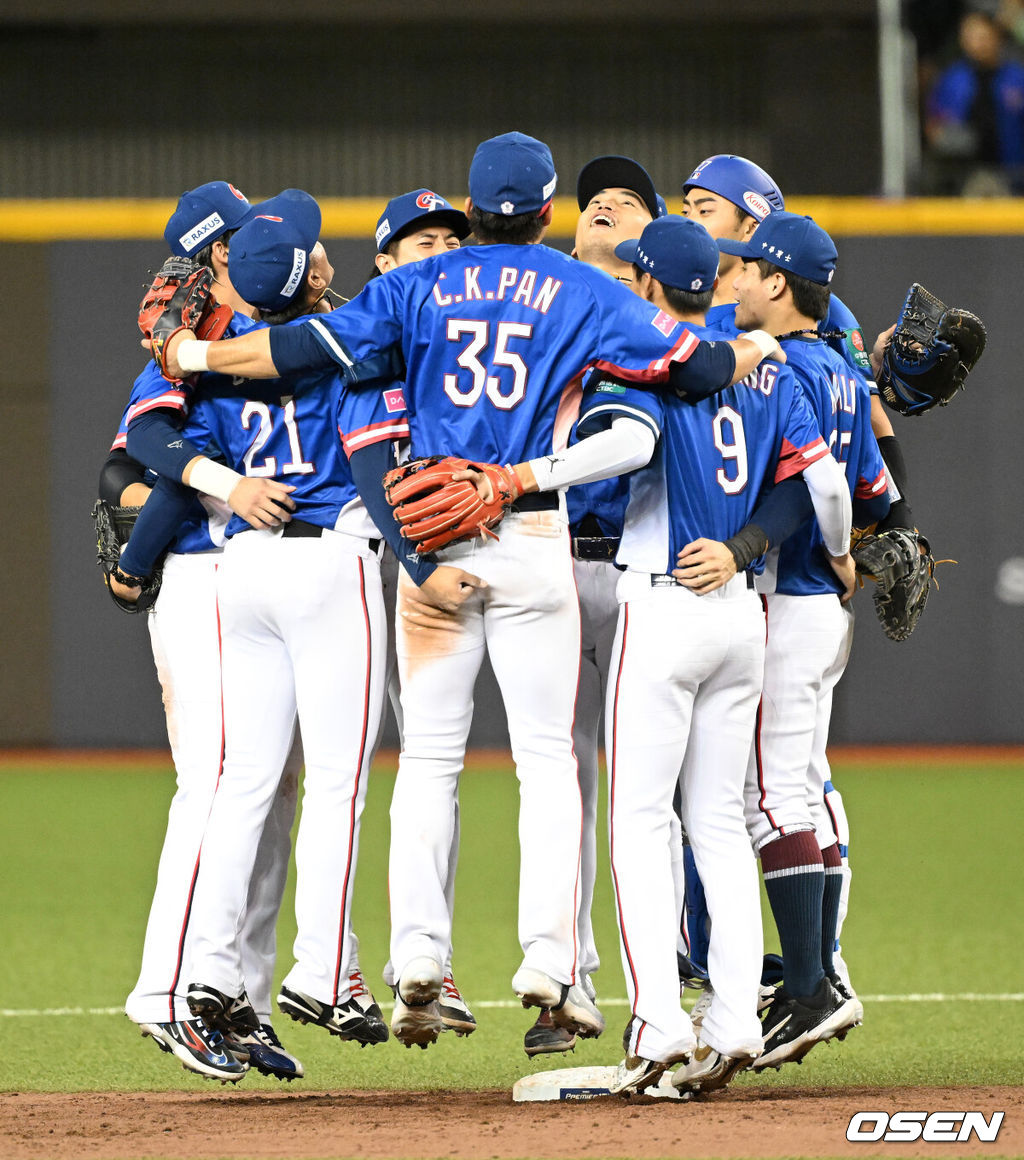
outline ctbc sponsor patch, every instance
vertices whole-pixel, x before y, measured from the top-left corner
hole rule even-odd
[[[668,338],[672,332],[677,326],[679,322],[664,311],[659,310],[652,320],[652,325]]]
[[[752,216],[761,221],[771,213],[771,205],[761,196],[753,191],[745,191],[742,196],[743,201]]]
[[[852,329],[847,332],[851,344],[857,349],[863,351],[864,349],[864,342],[862,334],[859,329]]]
[[[382,392],[386,410],[390,413],[396,413],[404,411],[406,406],[403,391],[401,387],[393,387]]]
[[[186,252],[190,254],[195,250],[202,247],[207,237],[215,230],[223,230],[224,222],[219,213],[215,212],[188,231],[179,238],[179,243]]]
[[[912,1142],[919,1139],[929,1142],[961,1142],[969,1140],[973,1133],[979,1141],[991,1142],[997,1140],[1005,1113],[1001,1111],[993,1112],[988,1120],[982,1112],[950,1111],[929,1113],[898,1111],[892,1114],[882,1111],[866,1111],[853,1114],[845,1135],[849,1142]]]

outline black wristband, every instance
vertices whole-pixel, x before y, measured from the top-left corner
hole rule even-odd
[[[755,524],[751,523],[746,525],[732,537],[724,542],[732,554],[736,563],[737,573],[746,570],[753,561],[763,554],[768,549],[769,543],[767,534]]]
[[[137,577],[123,572],[119,566],[115,565],[111,571],[111,575],[119,583],[129,588],[142,587],[146,579],[145,577]]]

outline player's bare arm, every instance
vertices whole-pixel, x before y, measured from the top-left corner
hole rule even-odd
[[[295,504],[288,494],[295,490],[293,486],[280,483],[270,478],[244,476],[203,456],[197,456],[188,463],[182,472],[182,483],[203,493],[222,499],[233,511],[257,530],[271,529],[290,521]]]

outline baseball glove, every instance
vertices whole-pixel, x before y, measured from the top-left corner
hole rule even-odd
[[[881,370],[877,382],[883,400],[890,408],[904,415],[920,415],[937,405],[947,405],[982,355],[986,342],[986,330],[980,318],[965,310],[948,307],[918,283],[913,283],[901,310],[895,330],[883,353]]]
[[[153,605],[160,590],[162,579],[162,567],[158,566],[150,577],[142,582],[142,592],[137,602],[130,602],[115,594],[110,585],[110,576],[119,566],[121,550],[128,541],[141,507],[122,507],[109,504],[104,500],[98,498],[92,510],[97,540],[97,563],[103,571],[105,585],[114,603],[124,612],[134,614],[144,611]]]
[[[522,486],[511,467],[494,464],[478,464],[456,457],[433,456],[411,461],[386,473],[383,479],[385,494],[402,528],[401,536],[415,543],[417,553],[426,554],[452,543],[488,535],[498,538],[492,529],[500,522],[508,508],[522,493]],[[453,480],[454,474],[468,469],[480,472],[490,479],[492,498],[485,502],[472,480]]]
[[[928,540],[914,530],[894,528],[882,533],[865,536],[852,551],[858,573],[873,578],[877,586],[873,596],[876,612],[886,636],[895,641],[905,641],[914,630],[925,606],[936,563],[931,554]]]
[[[230,307],[215,304],[211,296],[213,274],[210,268],[183,257],[171,256],[164,262],[140,303],[138,324],[142,333],[150,342],[153,356],[165,378],[176,381],[166,370],[165,346],[172,336],[182,330],[192,330],[200,339],[213,341],[225,332],[233,314]]]

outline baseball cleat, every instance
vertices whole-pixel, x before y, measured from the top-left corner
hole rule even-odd
[[[525,1007],[535,1006],[549,1009],[555,1024],[584,1038],[600,1036],[606,1023],[598,1010],[580,985],[559,983],[545,973],[528,967],[521,967],[513,977],[512,988]]]
[[[139,1025],[142,1035],[151,1037],[162,1051],[173,1054],[185,1069],[207,1078],[219,1080],[223,1083],[236,1082],[246,1074],[249,1065],[237,1059],[227,1048],[220,1032],[212,1030],[199,1018],[165,1023],[143,1023]]]
[[[240,1033],[230,1033],[224,1037],[227,1047],[238,1059],[245,1058],[251,1067],[263,1074],[290,1082],[294,1079],[303,1077],[304,1071],[300,1061],[284,1049],[272,1026],[268,1023],[259,1025],[257,1030]]]
[[[700,993],[690,1012],[690,1019],[695,1034],[699,1034],[704,1019],[714,998],[714,992],[710,982],[706,982],[703,986]]]
[[[838,972],[833,972],[827,976],[836,992],[844,999],[852,1003],[851,1015],[854,1019],[853,1026],[862,1025],[864,1012],[863,1005],[848,982],[844,981]],[[845,1038],[846,1030],[836,1036],[841,1039]]]
[[[477,1022],[455,983],[451,974],[446,974],[443,979],[441,992],[438,1001],[439,1010],[444,1031],[454,1031],[457,1036],[467,1036],[477,1028]]]
[[[435,1042],[444,1028],[439,1001],[443,989],[444,973],[440,963],[430,957],[417,957],[410,961],[402,971],[394,989],[395,1001],[391,1024],[392,1035],[408,1048],[415,1044],[423,1049]]]
[[[548,1009],[542,1008],[536,1022],[524,1033],[524,1051],[530,1057],[542,1054],[566,1052],[574,1050],[577,1038],[575,1034],[555,1024]]]
[[[227,1036],[234,1034],[242,1037],[260,1028],[259,1020],[245,993],[235,999],[212,987],[198,984],[190,984],[185,998],[190,1011],[196,1018],[202,1019],[208,1027]]]
[[[609,1088],[611,1094],[627,1095],[638,1094],[658,1083],[664,1073],[672,1066],[688,1059],[689,1055],[683,1055],[669,1061],[655,1061],[638,1056],[628,1055],[618,1066],[615,1078]]]
[[[431,957],[421,956],[411,960],[401,972],[397,980],[397,994],[407,1006],[426,1005],[440,998],[444,981],[444,972],[440,963]]]
[[[754,1056],[745,1053],[735,1057],[722,1054],[712,1047],[699,1042],[691,1058],[671,1076],[671,1084],[682,1093],[703,1093],[724,1088],[736,1073],[748,1067],[754,1060]]]
[[[817,993],[806,1001],[789,995],[783,986],[778,987],[763,1016],[764,1052],[750,1065],[756,1071],[790,1062],[800,1062],[816,1044],[838,1037],[842,1038],[856,1022],[858,1001],[841,996],[827,979],[823,979]]]
[[[356,1041],[362,1046],[384,1043],[388,1037],[388,1030],[379,1007],[367,990],[364,995],[350,997],[346,1002],[335,1004],[326,1003],[282,985],[277,1000],[280,1010],[293,1019],[304,1024],[313,1024],[321,1027],[345,1041]]]
[[[424,1004],[407,1005],[396,993],[390,1031],[398,1041],[408,1048],[415,1044],[423,1049],[436,1042],[444,1027],[439,1004],[436,999]]]

